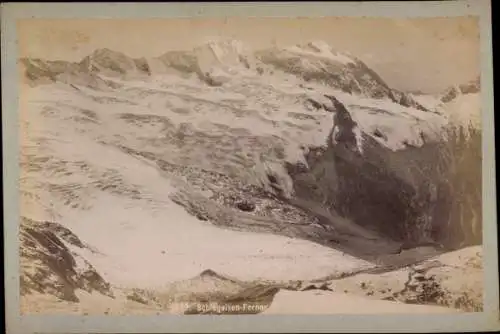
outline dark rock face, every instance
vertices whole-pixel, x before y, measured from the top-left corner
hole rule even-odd
[[[20,242],[21,265],[20,290],[22,295],[28,294],[34,291],[53,295],[63,300],[75,302],[79,301],[74,290],[81,289],[88,292],[96,291],[107,296],[113,297],[110,285],[99,274],[91,264],[67,248],[63,241],[80,248],[86,247],[77,236],[68,229],[58,224],[50,222],[37,222],[23,217],[20,228]]]
[[[248,201],[242,201],[237,203],[237,207],[242,211],[250,212],[254,211],[256,207],[255,204]]]
[[[441,99],[442,102],[446,103],[451,101],[457,97],[460,93],[458,89],[455,87],[451,87],[446,91]]]
[[[340,145],[351,151],[357,151],[357,140],[355,135],[354,130],[357,125],[345,107],[342,103],[332,96],[326,96],[331,100],[333,104],[335,109],[335,113],[333,115],[333,127],[330,133],[330,137],[328,141],[330,144],[334,142],[338,145]]]
[[[427,142],[421,147],[408,147],[404,150],[392,151],[384,147],[366,134],[363,135],[362,154],[356,150],[356,140],[353,131],[356,125],[343,105],[338,104],[328,148],[310,148],[306,156],[308,169],[303,169],[298,166],[288,164],[287,169],[294,182],[295,195],[299,198],[314,201],[365,228],[374,230],[395,241],[402,242],[413,247],[423,244],[443,244],[446,248],[453,249],[481,243],[480,194],[479,186],[474,185],[480,183],[481,163],[478,133],[469,142],[463,137],[457,136],[447,143]],[[471,196],[462,195],[465,188],[473,190]],[[449,145],[456,145],[452,150]]]
[[[375,228],[387,236],[395,240],[403,240],[405,232],[404,222],[409,214],[408,204],[411,200],[414,190],[388,171],[386,166],[380,166],[373,162],[365,161],[363,157],[350,154],[340,147],[331,147],[325,150],[315,149],[311,150],[306,158],[310,168],[310,172],[295,174],[289,169],[290,174],[294,180],[295,192],[298,197],[312,198],[317,202],[323,202],[330,209],[336,210],[341,216],[347,218],[360,225],[369,228]]]

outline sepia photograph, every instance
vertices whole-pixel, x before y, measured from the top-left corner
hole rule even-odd
[[[225,316],[258,315],[455,315],[485,312],[484,183],[484,141],[494,138],[483,138],[484,112],[493,120],[493,106],[485,106],[483,85],[493,85],[482,76],[481,27],[479,15],[440,16],[431,17],[321,16],[264,17],[242,16],[64,18],[36,17],[15,19],[16,128],[18,177],[15,198],[18,203],[17,259],[19,315],[133,316],[198,315]]]

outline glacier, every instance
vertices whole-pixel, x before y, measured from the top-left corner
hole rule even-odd
[[[173,291],[172,285],[195,277],[207,269],[225,275],[220,290],[231,280],[281,285],[291,281],[307,282],[319,278],[385,268],[388,272],[439,256],[444,252],[419,237],[423,230],[408,231],[410,213],[397,211],[418,194],[420,178],[408,165],[408,152],[444,139],[443,133],[450,124],[471,124],[480,129],[479,92],[464,91],[451,100],[430,96],[417,96],[390,88],[381,77],[353,55],[337,51],[320,41],[287,47],[253,51],[237,40],[214,40],[188,51],[170,51],[158,57],[135,59],[109,49],[99,49],[78,63],[21,58],[20,118],[21,158],[21,216],[27,221],[58,223],[86,243],[84,247],[64,242],[77,282],[84,281],[89,270],[109,285],[103,298],[118,298],[123,291]],[[410,257],[401,247],[408,233],[418,234]],[[29,237],[20,246],[37,254],[51,251],[28,243]],[[197,283],[187,288],[177,288],[170,296],[193,294]],[[32,277],[48,270],[39,266],[22,274]],[[375,195],[370,198],[361,198],[355,187],[361,187]],[[475,252],[479,246],[467,245],[463,252]],[[37,292],[52,294],[42,287],[30,287]],[[86,301],[79,286],[70,286]],[[30,231],[42,225],[20,225]],[[56,230],[47,232],[54,238],[62,238]],[[407,188],[408,198],[398,193]],[[371,175],[373,168],[384,174]],[[383,183],[395,189],[382,189]],[[36,294],[28,291],[25,298]]]

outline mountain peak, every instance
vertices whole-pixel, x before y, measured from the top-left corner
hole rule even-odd
[[[90,56],[92,58],[114,57],[119,57],[123,58],[124,57],[129,58],[128,56],[121,52],[117,51],[107,48],[97,48],[99,49],[95,49]]]

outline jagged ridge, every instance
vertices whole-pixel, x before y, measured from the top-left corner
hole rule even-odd
[[[389,87],[378,74],[356,57],[335,51],[324,42],[312,42],[287,48],[273,48],[254,52],[246,48],[241,42],[232,40],[211,41],[190,51],[170,51],[158,57],[148,58],[132,58],[122,53],[105,48],[96,50],[78,63],[62,61],[49,61],[25,58],[21,60],[25,67],[25,75],[29,82],[45,82],[83,80],[77,76],[83,76],[90,86],[96,88],[104,88],[110,83],[102,80],[99,75],[115,77],[127,77],[148,76],[176,71],[182,74],[194,74],[207,84],[214,86],[220,86],[232,76],[238,73],[249,71],[255,75],[266,73],[273,75],[278,71],[292,74],[303,80],[322,83],[352,94],[359,94],[378,99],[387,99],[406,107],[413,107],[424,111],[428,110],[412,98],[411,94],[404,93]]]

